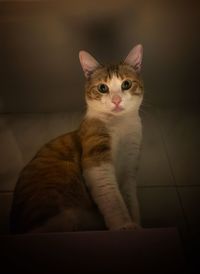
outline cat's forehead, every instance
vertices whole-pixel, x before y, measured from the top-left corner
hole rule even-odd
[[[108,82],[112,81],[117,78],[118,80],[122,80],[126,78],[134,78],[138,79],[137,74],[132,67],[126,64],[119,64],[117,65],[108,65],[102,66],[96,69],[92,75],[92,79],[96,81],[101,81]]]

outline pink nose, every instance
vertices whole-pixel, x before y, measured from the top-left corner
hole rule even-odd
[[[116,104],[114,105],[119,105],[122,100],[120,96],[118,95],[114,95],[112,98],[112,103]]]

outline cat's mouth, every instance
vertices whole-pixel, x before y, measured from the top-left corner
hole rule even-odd
[[[116,113],[123,111],[124,109],[122,106],[118,105],[116,105],[112,110],[112,112],[118,112]]]

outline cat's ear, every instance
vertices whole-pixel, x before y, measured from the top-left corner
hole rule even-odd
[[[79,59],[83,70],[86,78],[88,78],[93,71],[99,66],[100,66],[100,65],[94,57],[87,52],[85,51],[80,51],[79,54]]]
[[[129,53],[128,55],[124,61],[125,63],[130,65],[135,69],[137,73],[140,73],[141,69],[143,53],[143,49],[142,45],[138,44],[140,45],[135,46]]]

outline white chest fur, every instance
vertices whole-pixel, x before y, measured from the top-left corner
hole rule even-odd
[[[124,117],[118,120],[111,125],[110,124],[111,144],[113,161],[115,168],[116,175],[119,183],[128,176],[132,173],[133,174],[138,164],[138,160],[142,135],[142,130],[141,121],[139,115]]]

